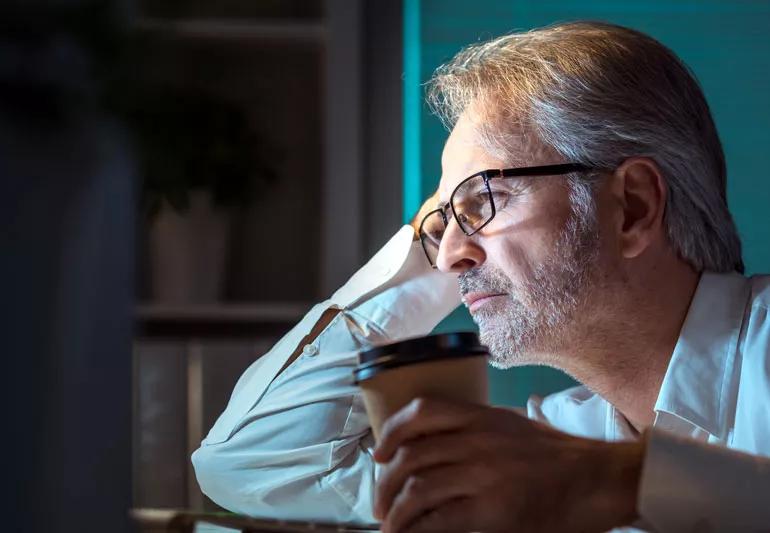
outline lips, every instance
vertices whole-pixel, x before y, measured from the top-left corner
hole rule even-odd
[[[505,295],[501,293],[469,292],[463,296],[463,300],[465,304],[471,312],[487,302],[491,300],[496,297]]]

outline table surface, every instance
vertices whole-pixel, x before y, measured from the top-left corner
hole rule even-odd
[[[303,521],[289,521],[265,518],[256,518],[228,513],[207,513],[184,510],[168,509],[133,509],[130,514],[143,530],[188,533],[221,533],[239,531],[246,533],[312,532],[319,533],[359,533],[380,531],[376,525],[337,524],[331,523]]]

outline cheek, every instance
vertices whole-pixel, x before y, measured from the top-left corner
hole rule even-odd
[[[535,230],[528,230],[517,234],[502,235],[486,238],[483,243],[486,254],[486,263],[492,268],[501,272],[517,286],[521,285],[532,276],[533,270],[539,262],[539,257],[545,252],[540,238]]]
[[[500,212],[493,223],[497,223],[489,232],[485,232],[482,245],[487,255],[487,262],[503,272],[515,283],[529,278],[536,267],[550,258],[554,252],[554,244],[558,239],[569,217],[569,207],[560,205],[542,206],[527,205],[515,212]]]
[[[611,203],[599,201],[597,212],[597,217],[598,229],[600,236],[602,256],[609,262],[613,264],[622,264],[623,256],[618,234],[621,229],[622,223],[617,211]]]

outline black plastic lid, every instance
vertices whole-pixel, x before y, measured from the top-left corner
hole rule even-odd
[[[472,332],[461,332],[439,334],[409,339],[402,341],[369,349],[359,353],[359,364],[353,372],[356,383],[368,379],[385,370],[406,365],[449,358],[455,358],[488,355],[488,348],[480,343],[478,335]]]

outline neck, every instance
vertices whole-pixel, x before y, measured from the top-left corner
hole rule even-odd
[[[615,406],[639,432],[653,424],[655,403],[700,276],[689,266],[678,260],[672,260],[672,268],[652,269],[646,272],[660,273],[637,278],[637,282],[629,281],[634,278],[630,276],[618,287],[609,287],[609,291],[601,291],[611,296],[600,298],[603,303],[602,310],[590,324],[583,324],[571,346],[579,346],[577,352],[559,354],[560,367]]]

